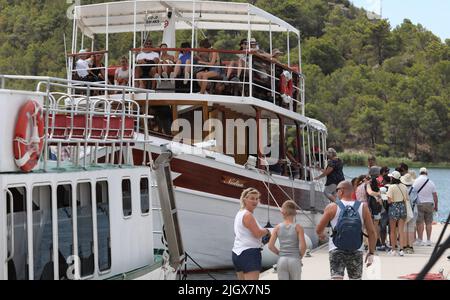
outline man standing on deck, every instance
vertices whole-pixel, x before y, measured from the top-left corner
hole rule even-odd
[[[327,179],[324,192],[326,196],[330,201],[335,202],[336,200],[336,188],[339,183],[345,180],[345,177],[343,173],[343,164],[342,159],[338,158],[336,150],[330,147],[327,152],[328,159],[328,164],[326,170],[319,176],[313,179],[315,180],[319,180],[322,178],[327,177]]]
[[[330,222],[333,229],[333,234],[329,239],[329,249],[331,278],[334,280],[343,280],[346,268],[348,275],[351,280],[361,280],[363,273],[363,254],[364,250],[363,237],[363,229],[365,226],[369,239],[369,251],[365,259],[368,268],[372,264],[375,250],[376,238],[376,234],[370,211],[366,204],[352,199],[353,185],[347,181],[342,181],[337,188],[337,195],[340,200],[327,206],[321,220],[316,229],[316,231],[321,241],[326,241],[326,236],[323,232]]]
[[[428,177],[428,172],[426,168],[420,168],[420,175],[414,183],[413,187],[417,191],[418,197],[418,211],[417,224],[418,240],[416,241],[416,245],[423,246],[432,246],[431,238],[433,217],[434,212],[438,212],[438,198],[436,189],[435,185]],[[423,241],[424,222],[426,226],[427,241]]]

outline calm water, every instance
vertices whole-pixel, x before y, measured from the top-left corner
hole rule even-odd
[[[436,216],[436,221],[445,221],[450,213],[450,169],[428,169],[430,179],[435,183],[438,195],[439,203],[439,210],[437,218]],[[367,168],[363,167],[345,167],[344,170],[345,175],[348,179],[356,177],[367,173]],[[419,174],[419,169],[412,169],[418,174]],[[395,170],[392,167],[391,170]]]

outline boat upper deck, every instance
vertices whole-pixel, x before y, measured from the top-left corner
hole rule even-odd
[[[173,100],[175,93],[182,100],[197,100],[199,94],[202,101],[225,97],[238,98],[241,103],[246,100],[258,100],[271,103],[284,110],[305,115],[305,79],[301,70],[301,44],[300,31],[280,18],[250,4],[212,1],[178,0],[168,1],[145,0],[141,1],[121,1],[75,7],[72,46],[72,52],[68,54],[68,80],[99,81],[153,90],[152,100]],[[122,53],[123,57],[113,57],[113,34],[131,33],[129,53]],[[233,47],[230,43],[218,43],[213,33],[205,30],[220,30],[242,41]],[[100,43],[105,45],[102,50],[96,46]],[[211,37],[211,43],[205,36]],[[91,47],[86,47],[91,40]],[[182,35],[184,40],[178,41]],[[121,63],[110,64],[112,61]],[[324,125],[322,130],[327,131]]]

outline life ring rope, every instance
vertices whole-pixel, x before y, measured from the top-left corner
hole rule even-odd
[[[20,112],[19,118],[16,125],[16,135],[13,141],[15,154],[15,164],[24,171],[27,172],[31,171],[37,163],[41,154],[43,146],[43,139],[45,138],[44,127],[44,121],[42,115],[43,108],[35,101],[28,101],[23,107]],[[32,131],[29,140],[26,139],[27,131],[31,120],[32,124]],[[27,107],[31,102],[35,108],[31,111],[26,111]],[[40,130],[43,134],[42,136],[38,135]],[[22,123],[27,123],[24,128]]]

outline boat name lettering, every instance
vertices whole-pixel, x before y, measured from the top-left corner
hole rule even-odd
[[[222,183],[232,186],[240,188],[244,188],[245,186],[245,182],[240,180],[240,179],[235,178],[227,176],[222,176]]]

